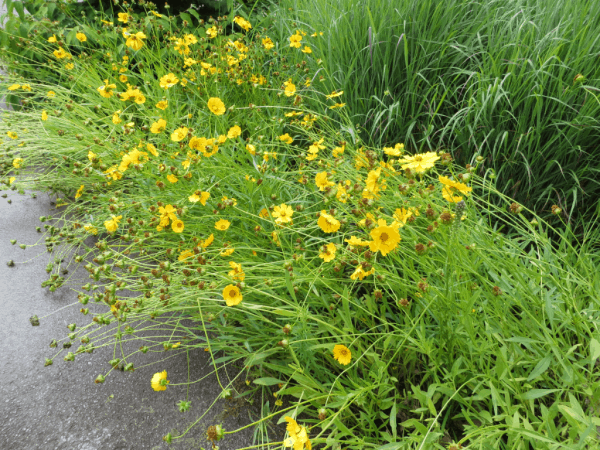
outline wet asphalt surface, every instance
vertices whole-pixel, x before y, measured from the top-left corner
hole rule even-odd
[[[18,244],[23,243],[29,245],[39,241],[42,235],[35,230],[41,215],[56,214],[48,195],[39,194],[36,199],[9,190],[7,199],[0,198],[0,303],[2,314],[0,328],[0,450],[41,449],[196,449],[212,447],[206,437],[206,427],[221,422],[226,430],[234,430],[250,422],[251,407],[220,400],[212,410],[182,438],[168,446],[162,439],[168,432],[178,435],[196,421],[221,392],[212,368],[208,353],[199,348],[189,352],[189,368],[187,351],[175,350],[135,355],[131,360],[137,369],[133,372],[113,370],[103,384],[94,384],[95,377],[110,370],[109,360],[113,357],[113,346],[78,355],[73,363],[62,360],[65,354],[78,348],[80,341],[74,341],[71,348],[62,352],[50,366],[44,367],[45,358],[52,358],[67,340],[68,324],[75,323],[81,326],[91,321],[92,313],[84,317],[75,291],[66,286],[53,293],[39,285],[48,278],[44,267],[55,256],[46,252],[44,244],[22,250]],[[202,380],[191,385],[189,391],[190,408],[186,413],[179,412],[176,402],[186,399],[187,386],[170,386],[164,391],[156,392],[151,388],[150,381],[154,373],[166,370],[171,383],[186,383],[189,369],[190,380]],[[252,445],[253,427],[227,437],[219,443],[221,450],[234,450]],[[90,281],[82,268],[70,273],[80,282],[78,286]],[[238,372],[233,368],[220,372],[221,379],[233,378]],[[40,326],[31,326],[29,319],[34,314],[40,317]],[[151,338],[156,332],[148,331],[135,336]],[[54,338],[60,341],[58,348],[50,348],[49,344]],[[87,305],[91,312],[102,306],[91,302]],[[138,348],[145,343],[138,339],[130,348]],[[5,263],[14,259],[15,265],[11,268]],[[11,245],[10,239],[17,239],[17,245]]]

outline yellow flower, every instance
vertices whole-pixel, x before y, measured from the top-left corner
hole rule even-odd
[[[187,249],[183,251],[182,251],[178,257],[178,261],[182,261],[190,257],[192,257],[194,256],[194,252],[191,250]]]
[[[13,140],[18,138],[18,137],[17,133],[9,131],[6,133],[9,138],[13,139]]]
[[[179,81],[179,79],[172,73],[170,73],[160,78],[160,87],[166,89],[167,89],[176,85]]]
[[[293,139],[287,132],[286,134],[279,136],[279,140],[287,144],[292,144],[293,140]]]
[[[48,119],[48,115],[46,111],[44,110],[43,110],[41,115],[41,119],[44,121],[46,121]]]
[[[293,96],[296,92],[296,87],[292,82],[291,77],[288,81],[284,82],[284,95],[288,97],[289,97]]]
[[[56,43],[57,41],[57,39],[55,35],[53,33],[53,36],[49,37],[47,41],[50,43]]]
[[[252,25],[245,19],[239,16],[236,16],[233,20],[233,21],[246,31],[249,31],[252,27]]]
[[[347,105],[345,104],[347,103],[337,103],[331,106],[329,106],[329,109],[334,109],[341,108]]]
[[[47,93],[47,97],[50,98],[54,98],[56,95],[57,94],[53,91],[48,91]]]
[[[14,84],[7,88],[9,91],[13,91],[21,88],[21,85],[17,84]]]
[[[123,32],[123,36],[127,38],[126,42],[126,46],[131,48],[135,51],[140,50],[144,44],[142,39],[146,39],[148,37],[142,32],[138,32],[134,34],[127,32],[125,29]]]
[[[256,148],[255,146],[251,144],[247,144],[246,147],[247,151],[252,155],[254,156],[256,153]]]
[[[296,421],[287,415],[284,419],[288,422],[288,424],[286,429],[289,435],[289,437],[284,440],[284,447],[293,447],[294,450],[305,450],[303,449],[312,450],[312,445],[309,439],[308,433],[305,426],[298,425]]]
[[[12,163],[13,167],[19,169],[17,168],[21,168],[23,161],[23,159],[21,158],[15,158]]]
[[[9,180],[9,185],[12,185],[16,179],[16,177],[10,177]]]
[[[334,359],[336,359],[339,363],[343,365],[347,365],[351,362],[351,358],[352,358],[351,352],[346,346],[342,345],[335,345],[333,352]]]
[[[275,206],[272,215],[276,220],[274,221],[278,224],[284,224],[292,222],[292,216],[294,212],[291,206],[282,203],[281,205]]]
[[[87,154],[88,159],[92,162],[95,159],[97,155],[90,150],[89,152],[88,150],[88,156]]]
[[[393,148],[391,147],[384,147],[383,150],[386,155],[391,156],[400,157],[404,150],[404,144],[400,143],[397,143]]]
[[[112,219],[108,220],[104,222],[104,225],[109,233],[112,233],[116,231],[118,227],[119,222],[122,218],[122,215],[116,216],[112,215]]]
[[[298,48],[302,47],[301,46],[302,35],[297,32],[289,38],[290,42],[290,47]]]
[[[162,391],[166,390],[167,386],[170,382],[167,379],[167,372],[165,369],[163,372],[155,373],[152,378],[151,383],[151,387],[156,391]],[[118,13],[121,14],[125,14],[123,13]]]
[[[163,16],[155,11],[151,11],[151,12],[155,17],[162,18]]]
[[[319,257],[325,261],[323,262],[328,262],[332,261],[335,257],[336,251],[336,245],[333,243],[328,243],[322,250],[319,254]]]
[[[304,53],[308,54],[312,53],[312,49],[311,51],[310,47],[306,46],[301,50]]]
[[[58,59],[65,59],[63,58],[71,59],[72,57],[72,55],[64,50],[62,47],[58,47],[60,48],[58,49],[53,52],[54,56]]]
[[[118,13],[118,21],[124,23],[128,23],[129,18],[129,14],[127,13]]]
[[[216,115],[222,115],[225,113],[226,109],[224,103],[217,97],[211,97],[208,101],[208,107],[211,112]]]
[[[268,50],[269,50],[274,47],[274,44],[272,40],[268,37],[262,39],[262,43],[265,49]]]
[[[206,32],[207,36],[211,39],[216,38],[218,34],[218,30],[216,26],[214,26],[206,30]]]
[[[422,173],[431,168],[434,167],[435,163],[440,157],[434,152],[426,152],[428,153],[413,155],[415,156],[404,156],[402,160],[399,161],[403,169],[409,169],[413,170],[417,173]]]
[[[206,248],[212,244],[214,240],[214,234],[210,233],[212,234],[205,240],[201,241],[201,243],[200,245],[204,248]]]
[[[362,264],[359,264],[353,273],[350,277],[352,280],[356,280],[358,278],[362,281],[365,277],[373,274],[375,270],[376,269],[372,268],[368,271],[364,271]]]
[[[168,107],[168,101],[163,100],[163,101],[158,102],[155,106],[159,109],[164,110]]]
[[[146,147],[149,152],[154,156],[156,157],[158,156],[158,152],[156,147],[153,144],[149,143],[148,143]]]
[[[127,82],[128,78],[126,75],[123,74],[119,76],[119,80],[124,83]]]
[[[470,195],[472,188],[462,183],[451,180],[447,177],[439,176],[439,180],[444,186],[442,190],[443,198],[452,203],[456,203],[462,200],[464,198],[460,196],[454,196],[454,192],[458,191],[460,193],[464,195]]]
[[[227,134],[227,138],[232,139],[233,139],[241,135],[241,129],[238,125],[234,125],[236,126],[231,127],[228,132]]]
[[[166,120],[165,120],[161,118],[156,122],[152,124],[150,129],[151,133],[157,134],[160,133],[165,130],[167,124]]]
[[[350,239],[346,239],[345,242],[352,246],[366,246],[370,245],[370,242],[369,241],[365,241],[361,239],[354,236],[350,236],[352,237]]]
[[[112,120],[113,124],[118,124],[122,122],[122,121],[119,116],[119,115],[121,111],[120,110],[113,113]]]
[[[343,91],[335,91],[328,95],[326,95],[326,99],[330,99],[335,98],[340,96],[345,92]]]
[[[76,37],[80,42],[84,42],[87,41],[87,38],[85,34],[81,32],[77,32],[79,33],[76,33]]]
[[[79,189],[77,191],[75,195],[75,199],[76,199],[82,196],[83,191],[84,189],[84,185],[81,185]]]
[[[317,174],[315,178],[315,182],[320,191],[324,191],[326,187],[333,186],[335,185],[335,183],[328,180],[327,176],[328,176],[327,172],[321,172]]]
[[[172,183],[176,183],[178,180],[178,179],[174,174],[170,174],[167,176],[167,180]]]
[[[87,232],[93,235],[97,235],[98,233],[98,231],[96,227],[95,227],[91,224],[87,224],[82,227],[87,231]]]
[[[226,302],[227,306],[233,306],[237,305],[242,302],[243,297],[238,287],[230,284],[225,287],[222,294],[224,299]]]
[[[324,210],[322,210],[320,216],[318,220],[318,226],[326,233],[332,233],[338,231],[341,225],[339,221],[329,214]]]
[[[208,192],[201,192],[200,201],[203,206],[205,206],[206,205],[206,201],[210,198],[210,193]]]
[[[224,257],[229,256],[234,253],[235,249],[233,248],[227,248],[229,249],[225,249],[220,252],[220,256]]]
[[[115,84],[109,84],[108,79],[106,79],[105,81],[104,79],[105,85],[98,87],[97,90],[100,94],[102,96],[105,98],[109,98],[113,96],[113,89],[117,89]]]
[[[235,263],[234,261],[230,261],[229,264],[232,269],[228,274],[230,276],[235,280],[244,281],[245,277],[241,264]]]
[[[228,229],[230,225],[230,223],[228,220],[222,219],[215,223],[215,229],[222,231],[224,231]]]
[[[171,140],[175,142],[179,142],[187,137],[189,131],[187,127],[180,127],[173,132],[171,136]]]
[[[171,224],[172,230],[176,233],[180,233],[182,232],[184,228],[184,224],[182,220],[178,219],[175,219]]]
[[[385,256],[396,247],[401,239],[399,234],[397,228],[385,225],[385,220],[383,223],[371,231],[370,235],[372,239],[369,245],[372,252],[380,251],[383,256]]]

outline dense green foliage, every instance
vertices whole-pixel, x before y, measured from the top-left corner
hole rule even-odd
[[[57,217],[40,219],[46,232],[43,244],[52,255],[43,287],[77,289],[84,324],[74,324],[47,362],[80,360],[98,347],[113,347],[112,368],[94,381],[108,383],[113,369],[131,371],[144,362],[144,353],[205,348],[215,368],[242,363],[235,380],[218,379],[225,397],[261,401],[254,448],[282,448],[266,424],[288,421],[286,445],[335,449],[596,449],[600,402],[600,277],[593,222],[573,234],[557,204],[547,219],[509,197],[523,173],[540,176],[514,193],[550,190],[561,173],[550,168],[545,179],[537,148],[550,152],[549,141],[566,138],[589,148],[597,133],[594,66],[568,45],[552,58],[546,53],[554,44],[536,34],[553,23],[552,15],[531,27],[522,17],[542,19],[541,3],[508,1],[482,5],[471,2],[357,2],[345,10],[334,0],[306,0],[296,5],[285,0],[269,14],[244,15],[248,9],[204,22],[191,12],[170,16],[138,3],[121,24],[106,15],[74,21],[69,27],[3,37],[16,44],[2,54],[9,71],[0,89],[13,95],[22,109],[5,113],[0,126],[0,183],[9,190],[40,189],[56,193]],[[510,75],[501,59],[520,46],[542,52],[530,62],[537,70]],[[172,380],[159,366],[148,392],[184,388],[198,379]],[[570,3],[571,13],[563,22],[574,29],[595,6],[583,1]],[[154,341],[128,354],[123,344],[138,344],[141,329],[155,329]],[[81,263],[92,280],[82,286],[64,273]],[[514,140],[501,137],[512,127],[531,137],[513,149]],[[511,151],[522,152],[530,167],[501,159]],[[573,82],[569,67],[580,64],[587,79]],[[556,126],[558,114],[566,121],[583,121],[586,127]],[[532,88],[561,90],[560,101]],[[556,153],[560,167],[571,165],[568,153]],[[453,163],[451,153],[461,160],[469,151],[468,168]],[[213,427],[207,437],[214,444],[224,433]],[[531,205],[550,210],[540,198]],[[591,155],[582,170],[593,171]],[[581,102],[578,116],[566,117]]]

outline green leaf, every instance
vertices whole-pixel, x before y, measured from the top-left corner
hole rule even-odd
[[[522,401],[523,400],[529,400],[536,399],[555,392],[560,391],[560,389],[532,389],[521,396]]]
[[[253,383],[259,385],[267,386],[271,386],[279,384],[284,382],[278,379],[271,377],[265,377],[263,378],[259,378],[254,380]]]
[[[592,367],[594,365],[596,360],[600,357],[600,342],[594,338],[592,338],[590,342],[590,353],[591,363]]]
[[[533,380],[541,375],[545,372],[546,372],[550,365],[553,359],[554,358],[550,355],[544,358],[538,362],[538,363],[527,378],[527,382]]]

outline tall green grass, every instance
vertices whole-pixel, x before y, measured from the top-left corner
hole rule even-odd
[[[600,3],[592,0],[497,0],[485,1],[447,0],[282,0],[278,11],[280,32],[284,37],[296,26],[323,32],[317,54],[332,85],[345,90],[347,106],[355,121],[364,125],[364,138],[374,146],[404,141],[412,150],[447,148],[461,164],[472,163],[477,156],[485,157],[484,169],[494,169],[498,177],[498,186],[503,192],[543,214],[554,204],[560,206],[567,221],[582,213],[591,213],[597,204],[600,190],[597,146],[600,141],[600,21]]]

